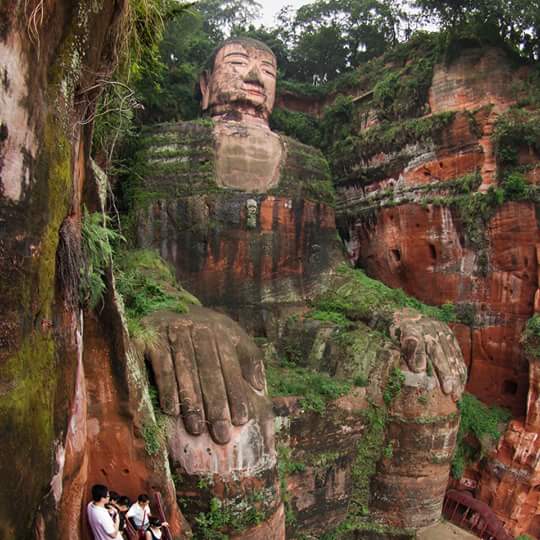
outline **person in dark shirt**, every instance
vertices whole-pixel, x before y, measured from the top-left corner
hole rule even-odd
[[[122,534],[125,529],[126,523],[126,514],[131,504],[129,497],[125,496],[120,496],[116,503],[119,513],[119,518],[120,520],[119,525],[119,529]]]

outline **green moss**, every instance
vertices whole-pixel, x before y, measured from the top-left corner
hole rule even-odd
[[[328,403],[336,399],[350,391],[351,387],[349,383],[331,377],[327,375],[310,369],[297,366],[289,362],[282,362],[280,366],[268,365],[266,369],[269,396],[297,396],[301,398],[300,404],[304,410],[324,414]]]
[[[117,289],[124,301],[130,334],[141,337],[143,330],[140,324],[140,320],[147,315],[155,311],[164,310],[174,311],[178,313],[186,313],[190,304],[199,304],[199,301],[179,285],[169,265],[160,257],[158,253],[151,250],[131,250],[118,253],[115,258],[115,272]]]
[[[308,200],[333,206],[335,201],[335,193],[328,163],[321,151],[301,143],[288,137],[283,137],[287,152],[287,158],[282,168],[278,186],[269,190],[267,194]]]
[[[386,405],[389,406],[392,402],[400,393],[405,380],[405,376],[402,371],[398,367],[394,367],[391,371],[383,393],[383,398]]]
[[[24,295],[28,298],[37,296],[35,302],[40,308],[42,317],[49,319],[52,317],[52,307],[54,299],[54,293],[56,254],[59,238],[59,231],[62,223],[66,216],[71,197],[72,188],[71,167],[71,148],[60,127],[53,118],[49,117],[45,125],[43,136],[43,150],[37,166],[39,176],[46,177],[39,180],[46,185],[46,206],[47,224],[40,241],[40,256],[35,259],[37,278],[37,289],[36,284],[29,281],[24,285],[30,288]],[[39,200],[42,194],[36,194]],[[43,201],[35,201],[39,204]]]
[[[367,163],[371,157],[379,153],[396,153],[409,144],[415,144],[438,140],[442,132],[453,120],[455,116],[455,112],[445,112],[426,117],[392,122],[386,121],[357,134],[352,133],[345,137],[338,137],[329,149],[329,156],[335,174],[341,177],[350,173],[355,166],[360,163]]]
[[[486,449],[495,444],[501,435],[501,430],[511,417],[510,411],[499,407],[489,407],[469,393],[464,393],[458,404],[460,411],[461,418],[456,447],[452,462],[451,473],[454,478],[460,478],[468,464],[477,460],[484,455]],[[477,442],[473,447],[471,440]]]
[[[60,124],[50,115],[46,121],[41,138],[41,147],[34,170],[34,182],[24,228],[35,247],[35,256],[28,257],[29,262],[24,271],[14,277],[15,298],[19,298],[23,339],[18,348],[0,367],[0,379],[3,389],[0,394],[1,446],[9,460],[2,469],[5,492],[11,494],[2,506],[11,516],[3,514],[5,523],[18,522],[20,532],[30,527],[30,511],[36,508],[53,473],[53,455],[55,431],[55,402],[58,377],[55,334],[40,329],[40,322],[52,320],[55,297],[56,257],[60,227],[67,214],[71,198],[71,150]],[[13,501],[24,500],[28,513],[12,506]]]
[[[215,155],[215,144],[211,121],[203,122],[186,122],[159,124],[142,130],[142,134],[132,138],[126,153],[134,156],[127,164],[127,173],[123,181],[127,206],[131,208],[145,208],[153,201],[162,199],[169,200],[184,196],[217,192],[223,191],[216,184],[214,167]]]
[[[370,487],[370,482],[372,477],[376,471],[376,467],[384,447],[386,421],[387,415],[384,408],[371,404],[364,414],[366,425],[364,433],[357,446],[356,458],[351,471],[353,482],[353,490],[351,498],[351,505],[348,518],[362,517],[369,515]]]
[[[450,323],[456,319],[454,308],[450,303],[443,308],[426,305],[407,295],[400,289],[393,289],[376,280],[369,278],[363,271],[350,268],[346,265],[342,265],[338,269],[339,274],[346,278],[340,287],[323,294],[314,301],[314,308],[319,312],[328,313],[327,318],[332,313],[343,316],[352,321],[364,321],[384,332],[388,330],[394,312],[401,308],[412,308],[427,316]]]
[[[229,537],[229,533],[239,533],[249,528],[257,525],[263,522],[267,517],[265,511],[261,509],[262,494],[255,494],[249,497],[242,497],[238,500],[224,502],[214,496],[210,502],[210,507],[208,512],[200,513],[195,518],[197,537],[203,540],[227,540]]]

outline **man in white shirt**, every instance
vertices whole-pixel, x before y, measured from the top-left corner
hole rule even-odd
[[[137,501],[131,506],[126,515],[126,519],[128,519],[134,526],[138,530],[146,530],[149,522],[149,518],[151,514],[149,504],[149,498],[147,494],[142,494],[138,496]]]
[[[95,540],[111,540],[109,539],[121,540],[122,536],[119,532],[119,516],[117,511],[113,520],[105,505],[109,502],[109,491],[106,486],[97,484],[92,487],[92,501],[88,504],[87,509],[88,521],[92,531]]]

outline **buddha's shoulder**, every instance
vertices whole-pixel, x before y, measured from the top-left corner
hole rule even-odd
[[[201,120],[169,122],[162,123],[146,126],[142,129],[140,142],[142,147],[146,150],[150,152],[154,149],[158,151],[162,148],[172,145],[213,145],[214,136],[213,131],[214,123],[209,119],[199,119]]]

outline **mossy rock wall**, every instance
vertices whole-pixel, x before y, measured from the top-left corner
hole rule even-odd
[[[74,111],[75,87],[91,85],[104,57],[111,52],[109,39],[114,40],[113,20],[118,16],[114,2],[68,2],[40,3],[44,24],[39,16],[29,23],[29,2],[7,1],[0,8],[0,65],[3,75],[0,99],[6,106],[0,113],[2,140],[0,144],[0,211],[3,221],[0,233],[0,295],[2,299],[0,370],[0,444],[2,485],[0,489],[0,537],[20,539],[29,538],[33,523],[49,538],[61,537],[56,524],[56,505],[61,494],[62,446],[67,429],[68,413],[74,389],[78,350],[77,340],[78,316],[72,304],[66,303],[64,283],[60,283],[57,252],[62,224],[69,213],[78,214],[77,195],[81,188],[88,133],[79,125],[83,111]],[[82,166],[75,171],[75,155]]]

